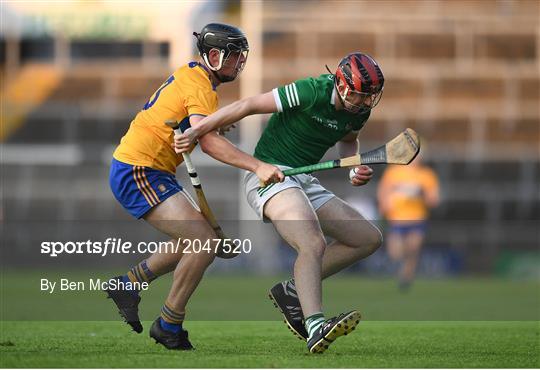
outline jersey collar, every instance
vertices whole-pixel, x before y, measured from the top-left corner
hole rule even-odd
[[[206,66],[199,62],[196,62],[199,67],[205,71],[208,76],[208,78],[211,84],[213,90],[215,91],[217,86],[212,82],[212,79],[210,73],[211,73],[209,69]]]

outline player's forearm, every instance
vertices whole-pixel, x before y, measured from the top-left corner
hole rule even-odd
[[[242,151],[236,147],[225,138],[214,133],[212,133],[201,138],[200,142],[202,150],[207,154],[217,160],[227,164],[253,172],[255,172],[257,168],[262,162]]]
[[[277,110],[276,102],[271,91],[266,93],[250,97],[237,101],[229,105],[224,107],[201,121],[197,128],[199,137],[207,133],[215,130],[221,127],[230,125],[250,115],[257,114],[275,113]]]
[[[234,123],[242,119],[251,113],[245,100],[241,100],[230,104],[220,109],[211,115],[203,119],[196,127],[199,137],[217,129]]]
[[[353,156],[357,154],[358,154],[359,146],[358,139],[351,141],[339,141],[337,145],[339,154],[341,158],[346,157]]]

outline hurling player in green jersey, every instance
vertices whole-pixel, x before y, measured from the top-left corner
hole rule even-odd
[[[243,180],[248,203],[263,220],[270,220],[280,234],[298,253],[294,268],[294,278],[277,284],[270,289],[270,296],[282,313],[293,333],[306,340],[309,351],[313,353],[324,352],[335,339],[352,331],[360,320],[360,312],[353,310],[326,320],[322,311],[321,280],[338,272],[373,253],[382,244],[381,232],[357,211],[322,186],[315,177],[305,174],[287,177],[283,181],[260,189],[258,177],[247,171]],[[384,83],[383,73],[373,58],[363,53],[352,53],[341,60],[335,74],[324,74],[316,78],[302,79],[260,95],[240,100],[221,109],[201,121],[199,125],[174,138],[177,152],[185,151],[198,137],[223,126],[229,125],[253,114],[273,113],[256,147],[254,156],[262,161],[276,165],[282,170],[289,168],[318,163],[328,149],[337,144],[341,158],[358,154],[358,133],[368,119],[372,109],[380,100]],[[372,178],[372,170],[365,165],[351,170],[350,181],[352,186],[364,185]],[[206,147],[205,152],[212,156],[227,149]],[[325,236],[335,240],[328,245]]]

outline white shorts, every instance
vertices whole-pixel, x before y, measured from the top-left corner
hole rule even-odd
[[[315,211],[335,196],[334,194],[323,187],[317,178],[307,174],[303,174],[291,176],[286,176],[284,182],[271,184],[264,188],[259,188],[259,178],[252,172],[246,171],[243,180],[244,190],[249,204],[259,217],[265,222],[270,222],[264,215],[264,206],[267,201],[276,194],[288,188],[298,188],[304,191]],[[277,165],[282,171],[292,167]]]

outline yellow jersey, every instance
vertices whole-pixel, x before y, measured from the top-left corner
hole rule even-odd
[[[172,119],[179,121],[187,120],[194,115],[208,116],[217,110],[218,104],[218,98],[206,67],[196,62],[192,62],[176,70],[158,89],[157,89],[131,123],[127,133],[123,136],[119,145],[112,155],[117,160],[131,165],[148,167],[175,174],[177,166],[184,161],[182,156],[175,153],[173,146],[174,131],[163,122]]]
[[[388,189],[387,196],[388,207],[384,216],[391,221],[422,221],[428,218],[429,211],[425,199],[425,195],[434,192],[438,192],[439,185],[437,177],[433,170],[425,166],[406,166],[394,165],[388,167],[383,175],[379,186]]]

